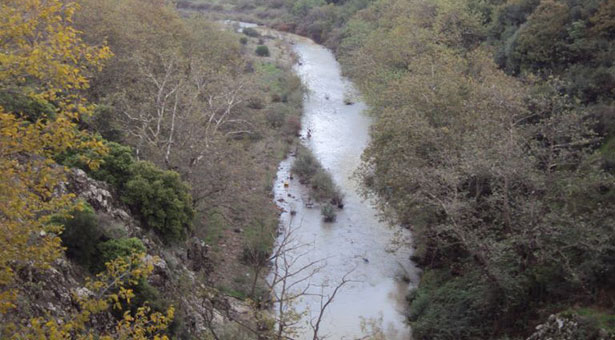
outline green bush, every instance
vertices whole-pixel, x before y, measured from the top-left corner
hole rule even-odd
[[[312,9],[326,4],[326,0],[299,0],[294,2],[293,3],[291,13],[296,16],[301,18],[307,16]]]
[[[104,264],[120,257],[126,257],[132,254],[145,252],[146,248],[140,240],[136,238],[121,238],[119,239],[113,239],[99,243],[96,247],[99,253],[99,261],[95,264],[100,270],[104,269]]]
[[[246,45],[248,42],[248,38],[246,37],[242,37],[240,38],[240,42],[242,45]]]
[[[131,176],[130,168],[135,161],[132,155],[132,151],[130,147],[124,146],[114,142],[107,142],[105,143],[109,150],[108,154],[100,158],[100,156],[86,152],[85,154],[80,150],[71,150],[55,157],[57,162],[71,168],[78,168],[88,173],[89,176],[97,180],[103,181],[108,183],[121,192],[125,184]],[[97,159],[101,160],[101,165],[93,171],[90,167],[83,159]]]
[[[498,314],[490,305],[495,301],[478,273],[469,273],[464,276],[458,277],[451,276],[447,270],[428,270],[424,274],[419,287],[415,292],[411,300],[409,320],[413,331],[413,336],[419,339],[429,338],[440,339],[484,339],[489,338],[489,328],[494,320],[497,320]]]
[[[4,107],[4,111],[14,113],[22,116],[32,122],[34,122],[39,119],[45,118],[54,119],[55,117],[55,108],[52,104],[41,99],[38,100],[15,92],[5,91],[0,91],[0,107]]]
[[[148,283],[146,279],[141,279],[135,284],[128,287],[133,290],[134,296],[130,301],[126,308],[130,310],[133,314],[137,312],[138,308],[146,305],[150,307],[153,312],[161,312],[163,313],[167,311],[171,304],[160,292],[157,288]],[[181,327],[182,325],[174,320],[168,330],[168,335],[176,334],[181,331]],[[120,310],[114,309],[113,314],[116,318],[121,319],[126,310]]]
[[[333,181],[330,174],[323,169],[319,169],[316,173],[312,178],[310,182],[312,189],[311,194],[314,199],[318,201],[323,201],[330,200],[332,204],[339,205],[342,203],[342,198],[338,188]]]
[[[332,204],[328,203],[321,207],[321,214],[323,215],[325,223],[326,222],[334,222],[336,219],[336,213],[335,208]]]
[[[264,45],[260,45],[256,48],[255,52],[257,56],[264,57],[269,57],[270,55],[270,53],[268,47]]]
[[[139,214],[145,226],[156,231],[167,242],[184,239],[186,232],[190,227],[194,216],[194,211],[192,207],[192,198],[189,192],[189,188],[180,178],[177,172],[161,170],[151,163],[139,160],[130,167],[131,176],[125,185],[122,195],[122,200],[130,206],[133,211]]]
[[[87,125],[93,130],[97,132],[105,139],[110,141],[119,142],[123,140],[125,135],[125,131],[122,124],[117,119],[118,115],[115,111],[113,107],[105,105],[97,105],[93,114],[90,118],[86,120]]]
[[[265,106],[265,104],[262,98],[256,97],[250,97],[247,101],[247,106],[252,109],[260,110],[264,108]]]
[[[292,168],[292,172],[300,177],[301,183],[309,185],[311,197],[317,201],[322,202],[327,202],[340,208],[343,208],[343,195],[333,181],[330,174],[325,170],[322,167],[310,150],[304,147],[299,147],[296,158]]]
[[[92,207],[86,204],[83,210],[76,210],[70,213],[72,217],[67,218],[63,217],[54,217],[52,220],[53,223],[61,224],[65,227],[61,235],[62,243],[66,249],[66,253],[68,257],[84,267],[89,267],[97,262],[96,246],[102,236],[102,232],[99,227],[98,220]]]
[[[268,107],[268,112],[266,116],[267,123],[273,128],[277,129],[283,127],[286,120],[286,117],[291,115],[291,110],[287,105],[280,103],[274,103]]]
[[[320,165],[318,161],[309,150],[304,147],[300,147],[297,152],[297,155],[292,167],[292,172],[300,177],[303,182],[307,183],[316,173],[320,169]]]
[[[246,231],[243,251],[241,260],[244,264],[256,266],[265,266],[270,256],[274,238],[271,237],[272,231],[276,228],[259,221],[249,227]],[[273,225],[277,225],[277,222]]]
[[[256,29],[248,27],[249,28],[244,28],[241,32],[247,36],[252,37],[256,37],[260,36],[260,35]]]
[[[178,240],[183,238],[193,219],[192,199],[187,186],[176,172],[163,170],[151,163],[142,161],[134,161],[131,148],[112,142],[108,142],[109,153],[102,158],[101,166],[94,171],[82,160],[84,156],[75,150],[56,157],[57,161],[67,166],[80,168],[89,173],[92,178],[107,182],[117,189],[120,194],[122,201],[129,205],[133,212],[139,215],[145,227],[153,229],[167,241]]]
[[[283,112],[272,110],[271,110],[267,112],[266,116],[266,120],[270,127],[274,128],[275,129],[282,127],[285,121],[285,116]]]
[[[165,312],[169,306],[169,303],[161,295],[158,289],[150,284],[144,279],[141,279],[137,285],[133,287],[133,290],[135,295],[131,302],[130,306],[131,310],[136,311],[137,308],[146,304],[151,307],[153,311],[160,312]]]
[[[103,158],[103,162],[99,168],[91,173],[92,177],[98,180],[105,181],[121,191],[130,178],[131,177],[130,168],[134,163],[135,161],[132,155],[132,151],[130,147],[124,146],[114,142],[109,142],[107,145],[109,149],[109,153]]]

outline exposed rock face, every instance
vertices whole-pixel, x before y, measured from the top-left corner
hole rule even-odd
[[[103,229],[116,228],[122,229],[126,235],[139,238],[147,248],[148,259],[153,261],[154,269],[148,280],[150,284],[158,289],[165,297],[170,298],[177,307],[181,307],[185,313],[185,326],[190,334],[195,335],[207,333],[207,327],[220,327],[229,321],[228,315],[242,315],[235,311],[235,306],[241,306],[241,301],[221,305],[218,301],[227,299],[219,296],[208,296],[203,293],[208,290],[200,280],[213,269],[209,255],[209,247],[199,238],[194,237],[185,242],[184,246],[169,248],[162,245],[153,234],[147,233],[139,226],[139,222],[131,216],[128,209],[119,199],[117,193],[106,183],[89,178],[84,171],[77,169],[72,169],[62,190],[73,193],[90,204],[95,209]],[[72,287],[72,292],[78,294],[88,294],[75,283]],[[66,307],[58,305],[58,310]]]
[[[35,314],[48,312],[57,317],[63,317],[69,314],[77,302],[73,300],[73,289],[79,286],[75,278],[78,274],[73,265],[67,260],[61,258],[56,260],[53,267],[46,270],[42,270],[30,269],[20,273],[20,278],[24,283],[23,287],[28,297],[28,301],[20,301],[27,303],[22,305],[31,309]]]
[[[69,175],[68,182],[65,186],[66,190],[75,194],[86,201],[100,214],[105,214],[111,217],[122,221],[126,223],[134,224],[130,215],[127,210],[107,183],[99,181],[89,178],[83,170],[77,169],[72,169]]]
[[[548,319],[548,321],[536,327],[536,332],[530,336],[527,340],[576,340],[581,339],[604,340],[615,340],[615,335],[609,335],[605,330],[598,330],[594,332],[583,330],[580,320],[575,315],[566,315],[558,314],[556,315],[551,315]]]
[[[205,243],[205,242],[195,237],[194,237],[187,241],[187,248],[186,253],[187,258],[190,262],[191,270],[196,271],[204,270],[206,272],[211,272],[212,268],[211,266],[211,262],[208,256],[209,247]]]
[[[166,261],[162,258],[158,257],[154,257],[150,255],[146,255],[145,261],[151,261],[154,267],[152,272],[149,277],[149,281],[152,285],[156,287],[161,288],[165,287],[172,274],[169,269]]]
[[[203,281],[213,268],[209,256],[209,248],[203,241],[196,237],[191,238],[182,245],[171,246],[163,245],[156,235],[141,228],[138,220],[131,216],[127,207],[122,203],[114,189],[106,183],[89,178],[83,170],[73,169],[67,175],[67,181],[58,187],[58,194],[72,193],[92,206],[95,210],[100,228],[104,231],[105,237],[114,237],[119,230],[119,235],[140,238],[147,250],[147,260],[151,260],[154,268],[148,279],[149,283],[159,291],[162,296],[183,312],[183,325],[187,334],[196,338],[209,333],[208,328],[222,329],[233,319],[250,320],[250,306],[242,301],[225,296],[214,289],[208,288]],[[60,320],[75,314],[79,309],[78,298],[93,294],[82,285],[86,277],[91,275],[88,270],[63,257],[55,261],[52,267],[44,270],[31,268],[26,269],[19,273],[19,280],[24,293],[18,304],[18,312],[11,315],[11,319],[5,320],[15,322],[35,316],[49,315]],[[89,326],[105,332],[117,322],[109,312],[94,317]]]

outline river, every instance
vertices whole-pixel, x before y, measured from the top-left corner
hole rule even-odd
[[[405,321],[406,294],[418,282],[419,271],[409,260],[412,251],[410,235],[407,230],[381,222],[376,208],[360,196],[360,183],[352,176],[361,163],[360,157],[369,141],[369,128],[372,120],[366,113],[366,105],[359,101],[347,106],[344,99],[355,92],[352,83],[342,76],[340,66],[330,50],[305,38],[290,35],[299,60],[294,69],[307,88],[302,121],[302,142],[309,148],[331,174],[345,195],[344,206],[333,223],[325,223],[318,207],[307,207],[309,192],[297,179],[290,180],[290,169],[294,159],[292,155],[280,164],[274,189],[276,203],[284,210],[280,218],[282,232],[278,241],[283,240],[285,231],[292,230],[294,242],[305,246],[290,252],[290,257],[296,261],[295,268],[299,268],[313,261],[318,261],[318,271],[307,281],[294,288],[303,289],[309,283],[308,293],[293,306],[295,310],[304,314],[300,319],[298,339],[312,339],[313,334],[308,322],[318,315],[322,301],[320,295],[328,295],[345,276],[353,281],[343,286],[326,310],[319,334],[331,339],[356,339],[364,337],[373,328],[381,330],[386,339],[399,340],[411,338],[411,332]]]

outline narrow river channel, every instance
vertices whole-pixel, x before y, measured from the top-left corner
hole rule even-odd
[[[284,210],[280,223],[284,230],[292,229],[295,242],[306,245],[289,255],[298,259],[294,266],[298,268],[312,261],[323,260],[319,263],[320,269],[308,280],[311,287],[308,293],[330,293],[346,274],[352,281],[343,287],[326,310],[319,334],[330,339],[358,339],[369,333],[370,325],[375,325],[382,330],[387,339],[411,339],[410,330],[405,321],[405,297],[409,289],[417,283],[419,271],[410,262],[410,234],[402,228],[390,226],[380,221],[374,206],[359,196],[360,184],[352,176],[360,164],[360,156],[370,140],[368,131],[372,120],[366,113],[366,105],[359,101],[347,106],[344,99],[355,91],[351,83],[341,75],[340,66],[331,51],[305,38],[292,36],[293,48],[299,59],[294,69],[309,91],[304,100],[303,129],[303,144],[310,148],[323,165],[331,174],[345,195],[344,209],[339,211],[335,223],[324,223],[318,206],[309,207],[309,191],[295,179],[290,181],[290,168],[295,157],[291,156],[280,164],[274,189],[276,203]],[[308,321],[317,316],[321,303],[320,296],[307,294],[294,307],[297,312],[305,312],[298,339],[312,339],[312,332]],[[306,282],[295,288],[305,288]],[[291,211],[297,212],[291,217]]]

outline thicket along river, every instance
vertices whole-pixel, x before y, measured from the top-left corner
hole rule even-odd
[[[359,101],[347,106],[344,99],[354,96],[355,90],[351,82],[342,76],[340,66],[330,50],[303,37],[279,34],[284,39],[292,39],[294,51],[299,60],[294,69],[307,88],[302,121],[302,141],[314,154],[331,175],[345,196],[344,209],[338,211],[336,222],[324,223],[318,205],[310,207],[309,191],[295,177],[292,181],[290,170],[294,159],[292,155],[280,164],[274,189],[276,203],[285,211],[281,216],[281,234],[277,242],[281,242],[288,231],[292,230],[293,245],[303,245],[288,253],[295,270],[315,261],[318,270],[309,278],[293,287],[295,292],[308,288],[306,293],[292,307],[302,315],[298,339],[312,339],[313,333],[308,323],[318,316],[323,301],[320,295],[329,295],[345,276],[352,281],[342,287],[324,313],[319,334],[331,339],[357,339],[369,334],[372,328],[381,329],[387,339],[411,339],[411,332],[405,321],[406,293],[418,282],[419,270],[408,260],[411,254],[410,235],[407,230],[381,222],[373,205],[360,196],[360,183],[352,176],[360,165],[362,153],[369,141],[369,129],[372,119],[367,115],[365,104]],[[298,275],[290,279],[289,284],[304,277]],[[284,269],[278,266],[278,275]]]

